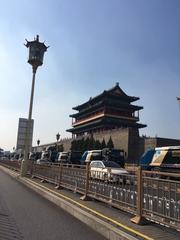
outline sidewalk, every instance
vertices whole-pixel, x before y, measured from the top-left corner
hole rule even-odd
[[[46,183],[41,183],[40,180],[36,179],[21,178],[18,173],[16,173],[6,168],[1,167],[1,169],[24,184],[64,209],[79,219],[84,222],[97,231],[109,239],[144,239],[151,240],[149,239],[168,240],[180,240],[180,232],[164,227],[154,223],[150,223],[144,226],[134,225],[136,224],[131,223],[130,219],[132,215],[124,212],[102,203],[94,200],[88,201],[84,201],[80,200],[80,195],[64,189],[60,190],[55,189],[54,185]],[[95,225],[95,221],[99,223]]]

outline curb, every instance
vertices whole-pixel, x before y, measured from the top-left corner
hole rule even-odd
[[[77,206],[60,196],[57,196],[57,193],[49,189],[49,190],[45,187],[36,183],[29,179],[24,177],[21,177],[19,173],[13,171],[1,166],[0,169],[26,186],[39,194],[48,200],[75,217],[76,218],[87,225],[95,231],[99,233],[109,240],[129,240],[146,239],[153,240],[153,239],[148,237],[144,238],[141,236],[137,238],[137,237],[133,236],[122,230],[105,221],[91,213],[78,206]]]

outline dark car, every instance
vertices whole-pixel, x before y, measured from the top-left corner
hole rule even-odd
[[[82,152],[78,151],[70,151],[72,152],[68,152],[68,162],[72,163],[70,164],[75,164],[80,165],[81,164],[80,160],[82,155]]]
[[[105,148],[101,150],[97,150],[85,151],[83,155],[82,156],[81,160],[81,164],[85,164],[86,160],[90,160],[91,161],[95,160],[110,161],[117,162],[115,163],[119,164],[123,169],[125,165],[125,154],[123,150],[117,149],[113,149]]]
[[[29,159],[33,161],[38,161],[36,160],[41,159],[41,156],[42,152],[30,152],[29,157]]]
[[[123,169],[125,165],[125,154],[124,150],[117,149],[113,149],[106,148],[102,149],[102,155],[104,160],[108,161],[112,161],[118,163]]]

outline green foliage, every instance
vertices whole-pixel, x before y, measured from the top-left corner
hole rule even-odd
[[[85,146],[85,142],[84,138],[77,140],[73,140],[71,143],[71,151],[84,151]]]
[[[93,150],[94,149],[95,141],[93,137],[93,136],[92,134],[89,140],[89,150]]]
[[[104,139],[104,137],[101,143],[99,140],[95,140],[93,137],[93,135],[90,135],[92,136],[86,138],[82,138],[77,140],[74,139],[71,143],[71,151],[81,151],[83,152],[89,150],[101,149],[106,148],[110,148],[110,149],[114,148],[114,144],[111,137],[109,139],[107,143],[106,145],[106,143]]]
[[[61,145],[58,145],[57,148],[58,152],[63,152],[64,151],[64,147],[62,143]]]
[[[78,151],[82,151],[84,147],[84,141],[85,143],[84,138],[83,138],[79,140],[78,141]]]
[[[101,145],[101,149],[106,148],[106,144],[104,138],[103,139]]]
[[[111,137],[110,135],[109,141],[107,143],[107,148],[111,148],[110,149],[114,148],[114,145]]]
[[[83,152],[88,150],[90,141],[89,137],[88,137],[84,140],[83,151]]]
[[[74,151],[76,148],[76,141],[74,139],[71,143],[71,149],[70,147],[71,151]]]
[[[83,152],[88,150],[101,149],[101,145],[102,145],[99,140],[94,140],[93,136],[89,137],[88,137],[84,139],[84,138],[77,140],[73,140],[71,143],[71,151],[81,151]],[[106,144],[105,145],[106,147]]]
[[[96,140],[95,142],[94,149],[99,150],[97,149],[101,149],[101,144],[99,140]]]
[[[83,141],[79,140],[76,140],[76,151],[80,151],[81,147],[81,142]]]

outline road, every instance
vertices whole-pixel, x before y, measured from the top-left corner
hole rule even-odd
[[[57,239],[64,240],[90,240],[94,239],[99,240],[104,240],[105,238],[100,235],[92,230],[84,224],[79,221],[64,211],[49,202],[17,181],[14,181],[11,177],[0,171],[0,239],[5,239],[10,240],[14,239],[19,240],[59,240]]]

